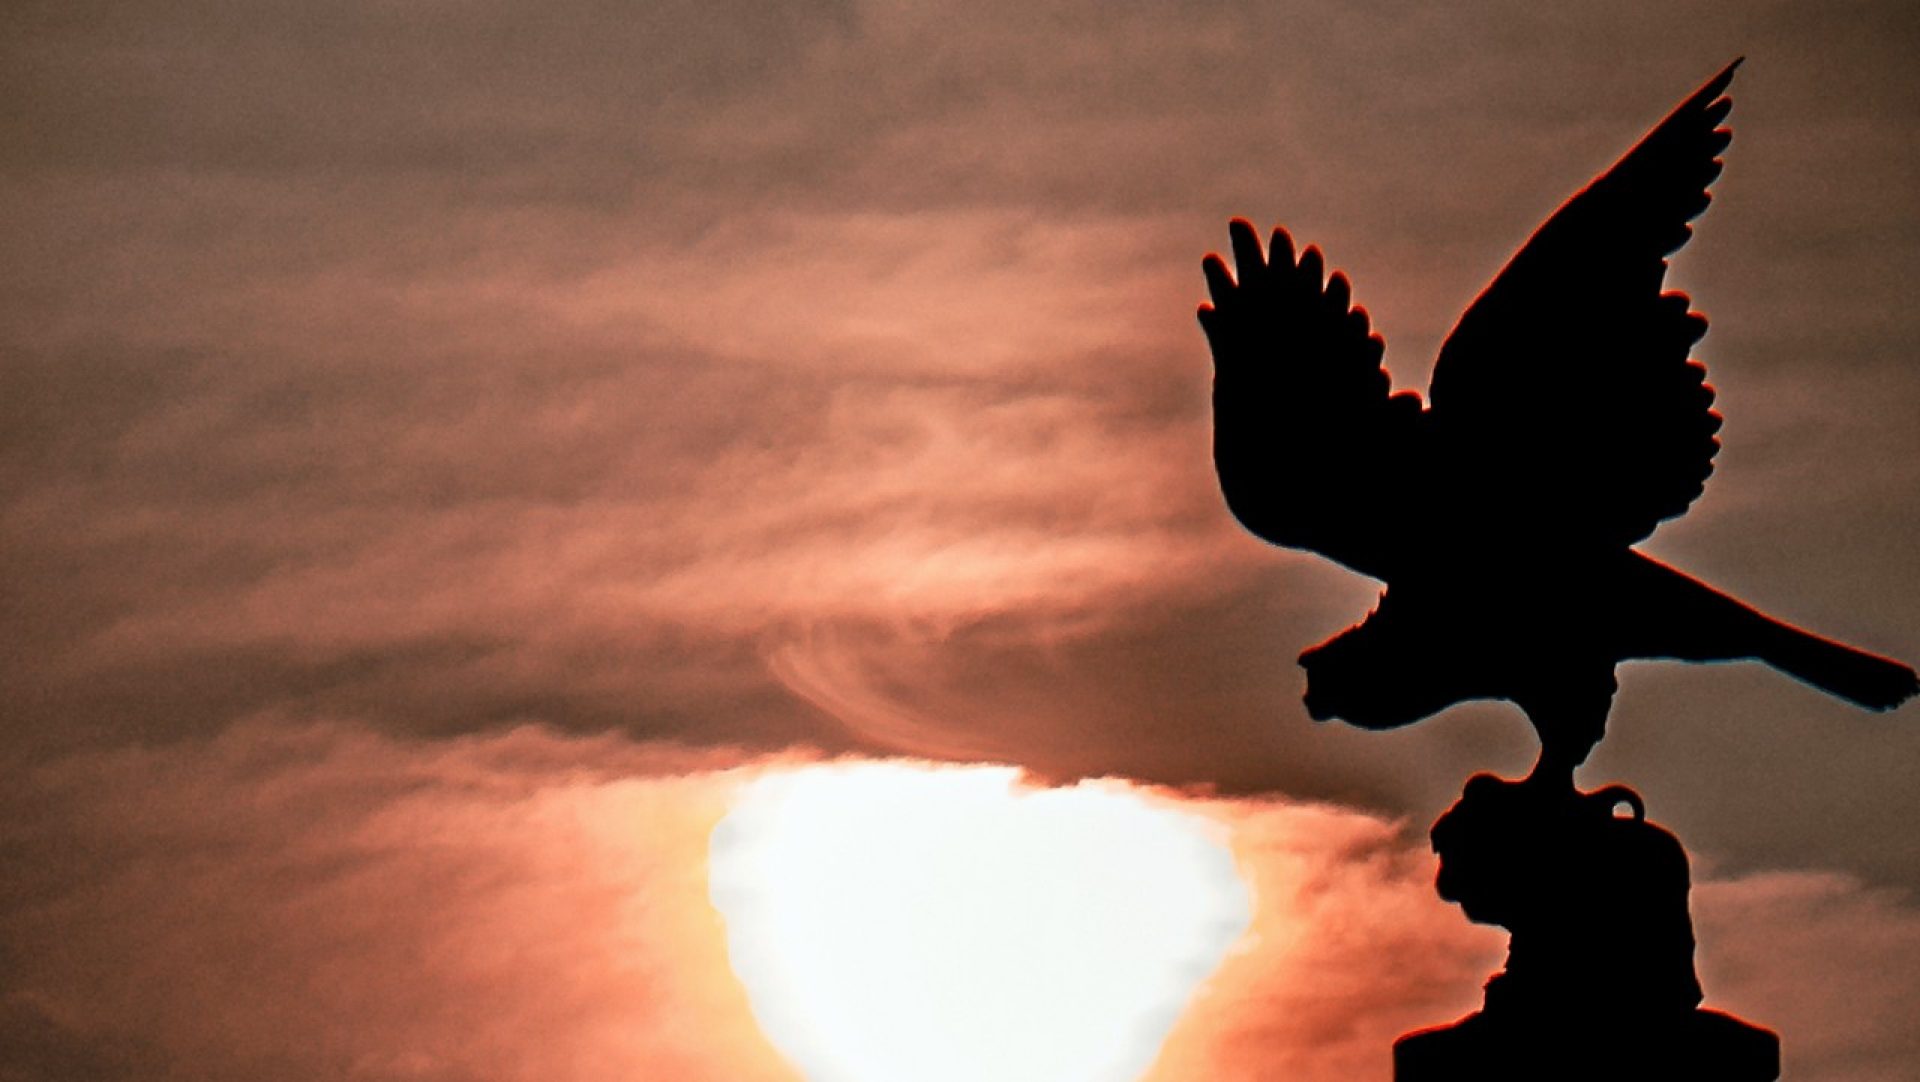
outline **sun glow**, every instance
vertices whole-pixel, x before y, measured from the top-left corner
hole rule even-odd
[[[1013,770],[867,763],[812,767],[749,782],[712,837],[710,893],[726,921],[731,960],[767,1037],[814,1082],[979,1082],[1123,1082],[1144,1073],[1197,984],[1213,971],[1250,919],[1250,901],[1218,824],[1116,783],[1085,783],[1070,789],[1022,789]]]

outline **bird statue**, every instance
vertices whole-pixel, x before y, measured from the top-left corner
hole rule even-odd
[[[1198,312],[1214,358],[1215,467],[1227,506],[1245,528],[1273,544],[1312,551],[1388,584],[1363,622],[1302,653],[1308,714],[1375,730],[1408,725],[1464,700],[1509,699],[1525,712],[1542,742],[1532,777],[1567,782],[1602,735],[1623,659],[1674,659],[1697,662],[1755,659],[1866,709],[1889,710],[1920,690],[1913,668],[1777,621],[1632,547],[1701,494],[1719,444],[1713,391],[1690,351],[1708,327],[1685,293],[1661,290],[1668,257],[1686,243],[1722,165],[1735,61],[1684,101],[1618,162],[1554,212],[1466,310],[1440,349],[1425,405],[1416,391],[1392,391],[1383,345],[1342,272],[1326,276],[1322,253],[1276,228],[1266,249],[1245,219],[1230,224],[1233,272],[1216,253],[1202,264],[1211,299]]]

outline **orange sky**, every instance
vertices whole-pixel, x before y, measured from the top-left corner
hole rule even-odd
[[[67,1078],[616,1080],[638,1077],[793,1082],[797,1078],[760,1034],[727,960],[724,926],[708,900],[708,837],[741,786],[764,772],[805,765],[793,756],[732,768],[729,754],[527,728],[451,739],[394,739],[348,723],[259,719],[207,741],[79,754],[24,774],[3,800],[12,858],[6,917],[10,988],[1,1020],[16,1078]],[[1223,824],[1254,903],[1252,926],[1176,1023],[1148,1081],[1385,1078],[1387,1046],[1400,1031],[1464,1014],[1502,955],[1501,934],[1468,924],[1431,893],[1432,858],[1398,823],[1355,810],[1273,799],[1188,799],[1187,809]],[[1693,900],[1705,980],[1713,1001],[1783,1028],[1796,1077],[1897,1080],[1920,1051],[1905,1017],[1920,985],[1920,917],[1898,896],[1832,873],[1783,871],[1728,879],[1703,876]],[[1015,962],[1003,979],[1028,979]]]
[[[3,33],[0,212],[14,257],[0,271],[0,759],[11,777],[0,838],[0,1058],[24,1078],[783,1078],[753,1030],[704,895],[705,836],[741,769],[835,754],[1013,763],[1054,781],[1110,775],[1211,793],[1270,920],[1323,929],[1311,957],[1239,954],[1176,1029],[1155,1078],[1383,1078],[1388,1037],[1469,1006],[1498,946],[1431,897],[1422,831],[1474,770],[1524,771],[1533,738],[1511,707],[1478,706],[1390,735],[1308,723],[1294,655],[1362,615],[1378,586],[1239,532],[1212,487],[1198,265],[1233,214],[1285,223],[1352,276],[1401,385],[1419,387],[1450,321],[1533,226],[1701,80],[1742,53],[1727,172],[1672,277],[1714,321],[1700,348],[1728,425],[1707,495],[1647,547],[1778,615],[1908,661],[1920,660],[1920,428],[1913,356],[1918,15],[1897,4],[1624,4],[1572,14],[1491,1],[1415,13],[1384,5],[1098,4],[653,3],[627,14],[595,6],[15,3]],[[1707,994],[1782,1029],[1795,1078],[1898,1079],[1920,1059],[1897,1005],[1916,1001],[1920,725],[1861,714],[1758,667],[1627,666],[1608,735],[1582,779],[1631,781],[1694,851]],[[1315,881],[1367,915],[1337,935],[1300,892]]]

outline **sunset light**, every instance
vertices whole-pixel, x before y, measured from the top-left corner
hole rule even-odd
[[[731,961],[769,1038],[814,1082],[893,1082],[897,1079],[1122,1082],[1144,1073],[1197,984],[1212,972],[1250,920],[1251,904],[1218,824],[1115,783],[1084,783],[1072,789],[1024,790],[1012,769],[866,764],[816,767],[766,776],[749,784],[712,836],[712,898],[726,919]]]
[[[1605,732],[1570,782],[1630,785],[1665,836],[1625,826],[1657,878],[1530,841],[1514,878],[1587,870],[1520,938],[1522,967],[1623,943],[1606,978],[1496,984],[1558,1017],[1575,997],[1623,1014],[1642,997],[1672,1007],[1688,971],[1709,1006],[1781,1034],[1781,1078],[1816,1082],[1920,1082],[1920,700],[1882,716],[1768,665],[1803,666],[1806,642],[1713,602],[1701,622],[1731,664],[1592,660],[1628,648],[1704,658],[1670,622],[1634,616],[1660,571],[1901,664],[1920,662],[1920,4],[10,2],[0,39],[0,1082],[1394,1082],[1395,1042],[1482,1009],[1510,928],[1472,921],[1438,891],[1431,831],[1471,776],[1517,777]],[[1709,75],[1745,55],[1738,105],[1549,233],[1543,225]],[[1659,988],[1640,996],[1629,963],[1659,959]]]

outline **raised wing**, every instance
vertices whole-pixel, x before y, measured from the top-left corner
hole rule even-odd
[[[1214,356],[1215,463],[1224,496],[1232,512],[1250,531],[1275,544],[1311,550],[1382,579],[1391,563],[1391,545],[1406,543],[1393,518],[1405,510],[1395,482],[1422,413],[1417,393],[1390,394],[1390,378],[1381,364],[1384,342],[1371,329],[1365,309],[1351,305],[1351,285],[1339,271],[1323,282],[1323,258],[1312,246],[1295,258],[1292,240],[1283,229],[1273,231],[1269,261],[1251,224],[1237,219],[1229,227],[1238,279],[1215,254],[1203,264],[1213,302],[1198,311]]]
[[[1689,359],[1689,349],[1707,330],[1684,293],[1661,291],[1668,257],[1690,238],[1688,222],[1708,208],[1707,186],[1719,175],[1730,132],[1718,126],[1732,107],[1724,97],[1738,60],[1681,104],[1622,159],[1550,217],[1464,314],[1439,353],[1430,390],[1432,430],[1446,470],[1447,499],[1463,517],[1532,539],[1579,544],[1630,544],[1648,536],[1660,520],[1678,515],[1701,493],[1718,446],[1719,419],[1702,365]]]

